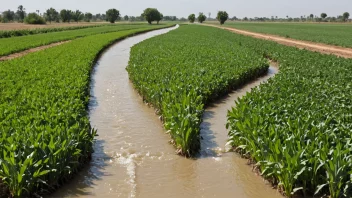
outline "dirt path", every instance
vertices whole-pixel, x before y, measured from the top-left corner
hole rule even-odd
[[[51,44],[42,46],[34,48],[33,48],[23,51],[16,53],[11,54],[6,56],[0,56],[0,61],[4,61],[9,60],[16,58],[18,58],[27,55],[27,54],[35,52],[49,48],[60,45],[70,42],[71,41],[64,41],[62,42],[53,43]]]
[[[347,48],[318,43],[311,42],[292,39],[282,37],[273,35],[258,33],[226,27],[222,27],[215,25],[205,24],[203,25],[215,27],[231,31],[239,34],[251,36],[255,38],[256,38],[273,41],[277,42],[277,43],[289,46],[293,46],[302,49],[318,52],[325,54],[332,54],[340,57],[351,58],[352,58],[352,48]]]

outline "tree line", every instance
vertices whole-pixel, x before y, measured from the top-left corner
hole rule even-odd
[[[130,16],[126,15],[122,18],[118,9],[108,9],[105,13],[101,14],[99,13],[94,15],[89,12],[84,13],[79,10],[73,10],[65,9],[58,11],[56,9],[52,8],[47,9],[44,13],[40,13],[39,10],[31,13],[27,13],[24,7],[21,4],[16,11],[7,10],[1,13],[0,18],[0,22],[6,23],[11,22],[16,22],[34,24],[45,24],[46,22],[53,23],[51,22],[61,23],[59,22],[65,23],[85,21],[85,22],[98,21],[107,21],[113,23],[120,20],[131,21],[146,21],[150,24],[155,21],[158,23],[162,20],[173,21],[188,21],[184,18],[179,19],[175,16],[165,16],[155,8],[146,8],[140,16]]]
[[[222,25],[228,20],[229,16],[227,12],[225,11],[218,11],[216,19],[220,22],[221,26]],[[199,23],[203,23],[207,18],[205,14],[202,12],[200,12],[197,18],[197,19]],[[196,18],[195,14],[190,14],[188,17],[188,19],[190,23],[194,23],[196,19]],[[210,17],[210,12],[209,14],[209,19]]]
[[[343,14],[336,17],[332,16],[327,17],[329,16],[325,13],[323,13],[322,12],[320,16],[318,16],[311,14],[304,16],[293,18],[286,16],[286,18],[280,18],[272,16],[271,18],[263,17],[257,17],[251,18],[245,17],[241,19],[235,16],[231,18],[230,19],[226,11],[218,11],[218,13],[215,19],[211,18],[210,19],[211,13],[208,13],[209,18],[207,18],[201,11],[198,16],[197,19],[194,13],[188,16],[188,19],[190,23],[194,23],[196,19],[201,23],[205,21],[206,19],[210,21],[214,21],[216,20],[220,22],[220,24],[224,24],[228,19],[232,21],[248,21],[267,22],[271,22],[269,21],[276,22],[329,22],[346,22],[350,21],[349,16],[350,18],[350,14],[348,12],[344,12]]]
[[[107,21],[111,23],[114,23],[119,20],[132,21],[146,21],[150,24],[155,20],[158,24],[161,20],[172,21],[187,21],[187,19],[182,17],[180,19],[175,16],[165,16],[155,8],[146,8],[140,16],[129,16],[127,15],[121,18],[119,10],[111,9],[102,14],[99,13],[94,15],[89,12],[84,13],[79,10],[62,9],[60,12],[53,8],[47,9],[44,13],[40,13],[38,9],[36,12],[27,14],[24,7],[20,4],[16,12],[9,10],[2,12],[0,16],[0,22],[4,23],[17,21],[21,23],[38,24],[44,24],[47,22],[61,22],[66,23],[83,21],[87,22],[96,21]],[[345,22],[349,21],[350,14],[347,11],[337,17],[333,16],[329,16],[325,13],[322,13],[318,16],[311,14],[293,18],[288,16],[285,18],[280,18],[277,16],[271,16],[271,18],[263,17],[257,17],[251,18],[245,17],[241,19],[234,16],[230,19],[226,11],[219,11],[215,19],[211,18],[211,13],[208,13],[208,17],[201,11],[196,19],[195,13],[188,16],[188,20],[192,23],[197,19],[202,24],[206,19],[210,21],[217,20],[222,24],[229,19],[233,21],[257,21],[262,22],[266,21],[297,22]]]

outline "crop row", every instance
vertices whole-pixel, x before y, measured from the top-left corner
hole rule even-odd
[[[21,51],[32,48],[50,44],[56,42],[64,41],[86,36],[99,34],[119,31],[132,29],[143,28],[149,27],[146,24],[142,25],[126,25],[122,24],[120,25],[108,26],[104,26],[92,28],[87,28],[83,29],[66,31],[32,35],[17,37],[0,39],[0,56],[2,56]]]
[[[247,23],[232,23],[230,22],[225,24],[225,26],[230,27],[261,33],[268,34],[278,35],[284,37],[315,42],[324,43],[328,44],[341,46],[346,47],[352,47],[352,37],[349,35],[352,35],[352,25],[348,24],[334,24],[328,23],[324,24],[322,23],[318,24],[306,23]]]
[[[149,39],[134,46],[131,51],[131,56],[127,70],[132,81],[135,87],[143,97],[145,101],[152,104],[159,112],[163,119],[164,125],[169,132],[180,154],[190,156],[196,154],[200,146],[200,139],[199,128],[202,121],[202,116],[205,105],[225,94],[229,91],[237,87],[266,72],[268,68],[268,62],[263,56],[246,49],[238,43],[234,42],[234,34],[215,28],[200,26],[190,25],[181,27],[164,35]]]
[[[96,132],[90,125],[88,117],[87,108],[89,96],[90,72],[95,59],[101,50],[115,41],[136,33],[164,27],[166,26],[151,26],[143,28],[96,35],[77,39],[69,43],[8,61],[0,62],[0,113],[0,170],[1,183],[7,185],[10,195],[16,197],[23,197],[52,191],[61,183],[71,177],[84,162],[89,159],[92,149],[93,138]]]
[[[38,34],[41,34],[53,32],[57,32],[64,31],[81,29],[98,27],[105,26],[114,26],[117,24],[111,24],[102,23],[102,24],[82,25],[63,27],[56,27],[44,28],[26,29],[14,30],[10,30],[0,31],[0,38],[5,38],[22,36]],[[141,25],[141,23],[134,23],[132,24],[128,24],[131,25]]]
[[[22,36],[47,33],[54,32],[56,32],[72,30],[80,29],[91,28],[107,25],[108,24],[100,24],[98,25],[92,25],[78,26],[58,27],[44,28],[26,29],[14,30],[10,30],[0,31],[0,38],[5,38]]]
[[[351,137],[352,127],[352,59],[345,59],[280,45],[273,42],[260,40],[244,36],[236,35],[235,42],[240,43],[255,52],[279,62],[280,66],[280,73],[266,83],[254,89],[244,97],[236,102],[236,107],[229,111],[228,116],[229,140],[230,144],[243,154],[253,159],[264,176],[279,186],[286,196],[290,197],[294,194],[315,195],[320,196],[328,193],[332,198],[352,196],[352,141]]]

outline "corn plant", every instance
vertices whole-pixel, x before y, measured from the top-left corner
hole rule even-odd
[[[25,197],[44,194],[53,191],[63,182],[68,180],[84,164],[89,160],[92,152],[93,139],[97,131],[91,128],[88,116],[87,107],[89,100],[90,74],[93,62],[100,51],[115,41],[137,33],[148,31],[167,26],[149,26],[149,27],[84,37],[66,44],[28,55],[21,58],[8,61],[0,62],[0,120],[0,175],[1,183],[7,186],[12,197]]]
[[[250,50],[240,46],[234,39],[234,35],[228,32],[209,27],[197,26],[181,26],[181,27],[164,35],[149,39],[134,46],[131,51],[131,56],[127,70],[131,80],[145,101],[152,104],[157,108],[163,119],[165,127],[170,133],[178,153],[187,156],[194,156],[200,148],[200,138],[199,129],[202,119],[203,110],[206,105],[237,87],[266,72],[268,68],[268,61],[260,55],[254,53]]]
[[[264,41],[242,36],[237,36],[237,41],[243,47],[251,49],[256,53],[277,61],[280,65],[280,72],[266,83],[260,85],[235,103],[233,108],[228,112],[227,125],[229,132],[229,142],[235,150],[255,160],[264,177],[277,184],[284,194],[289,197],[294,195],[317,196],[328,194],[333,198],[346,197],[351,197],[351,171],[352,163],[351,159],[352,151],[351,141],[352,119],[352,78],[351,59],[344,59],[329,55],[324,55],[281,45],[268,41]]]

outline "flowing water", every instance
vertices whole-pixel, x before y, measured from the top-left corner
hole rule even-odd
[[[110,47],[100,58],[95,67],[92,85],[92,97],[90,107],[90,119],[92,126],[98,130],[98,135],[94,148],[93,158],[89,165],[51,197],[172,197],[211,197],[272,198],[282,196],[261,178],[253,172],[251,166],[247,166],[247,160],[240,158],[237,154],[224,152],[227,136],[227,132],[225,128],[227,111],[235,104],[234,100],[242,96],[253,87],[258,85],[274,75],[277,71],[274,67],[270,67],[269,74],[230,94],[207,108],[204,114],[204,121],[201,126],[201,153],[196,159],[187,159],[175,154],[175,148],[169,143],[170,137],[166,134],[161,122],[155,114],[153,109],[144,104],[141,97],[137,94],[128,78],[128,74],[125,69],[128,64],[130,49],[133,45],[151,37],[168,32],[174,28],[158,30],[128,38]]]

